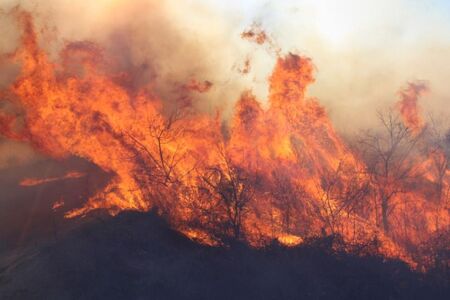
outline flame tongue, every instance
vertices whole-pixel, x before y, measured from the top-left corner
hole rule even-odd
[[[69,172],[63,176],[59,177],[53,177],[40,179],[36,178],[27,178],[21,181],[20,184],[22,186],[34,186],[52,182],[59,181],[67,179],[75,179],[80,178],[85,176],[86,174],[74,171],[70,172]]]
[[[414,132],[417,133],[421,131],[424,126],[424,122],[422,118],[420,113],[420,109],[418,106],[418,98],[423,94],[429,90],[425,82],[416,82],[414,83],[409,83],[407,87],[399,92],[401,98],[397,105],[402,117],[404,124]]]

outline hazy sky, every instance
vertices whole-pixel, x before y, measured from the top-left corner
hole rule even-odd
[[[424,108],[439,113],[450,114],[450,4],[449,0],[433,0],[429,1],[411,0],[346,0],[340,1],[310,0],[260,1],[254,0],[239,1],[201,0],[223,12],[224,19],[228,16],[231,21],[237,21],[236,26],[243,26],[253,21],[261,22],[285,52],[293,50],[308,55],[313,59],[318,71],[316,84],[312,87],[311,94],[319,97],[326,106],[339,127],[350,130],[347,120],[357,120],[362,125],[370,125],[373,120],[374,108],[382,107],[395,101],[396,91],[409,81],[418,80],[425,80],[429,82],[431,92],[422,101]]]

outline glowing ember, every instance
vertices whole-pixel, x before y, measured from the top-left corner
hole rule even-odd
[[[290,247],[293,247],[299,245],[303,241],[301,237],[293,235],[281,235],[277,238],[280,243]]]
[[[53,177],[40,179],[36,178],[27,178],[23,180],[20,182],[20,186],[25,186],[27,187],[40,185],[52,182],[64,180],[69,179],[75,179],[84,177],[87,174],[74,171],[68,173],[63,176],[59,177]]]
[[[61,198],[59,200],[53,203],[52,208],[53,211],[56,211],[64,206],[65,202],[64,204],[64,200],[65,199]]]

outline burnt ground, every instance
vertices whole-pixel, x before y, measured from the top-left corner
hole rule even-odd
[[[227,248],[211,248],[194,243],[169,228],[165,222],[152,213],[125,212],[113,218],[99,212],[82,219],[68,220],[63,219],[63,211],[79,206],[84,199],[105,182],[105,175],[88,163],[76,160],[62,162],[42,161],[29,166],[0,173],[0,299],[352,299],[450,299],[449,278],[441,274],[420,274],[412,271],[401,261],[390,260],[374,255],[360,256],[332,251],[326,238],[311,241],[299,247],[287,249],[275,244],[263,249],[253,249],[239,243]],[[73,168],[89,173],[86,177],[50,183],[34,187],[18,187],[17,183],[24,177],[58,176]],[[61,197],[65,198],[65,210],[52,212],[51,205]]]

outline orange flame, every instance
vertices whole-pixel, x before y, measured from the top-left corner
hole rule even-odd
[[[36,178],[28,178],[24,179],[20,182],[20,186],[23,186],[27,187],[40,185],[52,182],[64,180],[69,179],[75,179],[84,177],[87,174],[74,171],[70,172],[68,172],[68,173],[61,177],[53,177],[40,179]]]
[[[64,200],[65,199],[61,198],[60,199],[54,202],[52,206],[52,210],[55,211],[56,211],[61,208],[65,205]]]
[[[420,109],[418,106],[418,100],[420,96],[429,90],[425,82],[415,82],[413,83],[409,83],[407,87],[399,92],[401,100],[397,104],[405,125],[410,128],[414,132],[420,132],[424,125],[424,122],[422,118],[420,113]]]

